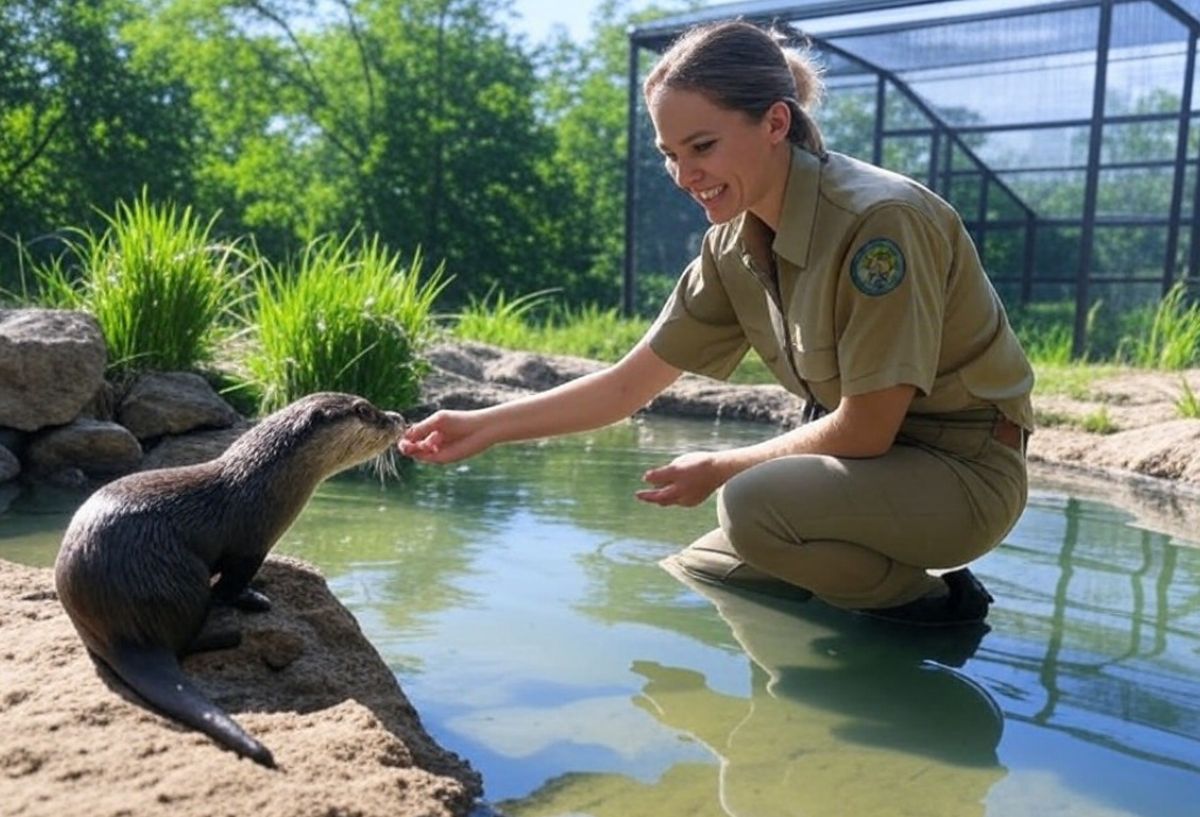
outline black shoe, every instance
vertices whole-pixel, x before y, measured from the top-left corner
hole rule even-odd
[[[949,590],[946,595],[935,597],[923,597],[896,607],[857,610],[861,614],[890,621],[922,626],[955,626],[981,623],[986,618],[990,604],[994,599],[979,580],[966,567],[941,575]]]

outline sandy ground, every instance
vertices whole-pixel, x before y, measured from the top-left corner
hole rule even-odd
[[[1040,423],[1029,444],[1030,469],[1044,485],[1058,485],[1067,491],[1103,500],[1130,509],[1143,525],[1195,542],[1200,539],[1200,419],[1182,418],[1177,403],[1182,396],[1181,378],[1185,378],[1195,394],[1200,395],[1200,368],[1180,373],[1134,372],[1117,374],[1091,383],[1081,396],[1046,395],[1035,391],[1034,404]],[[1087,432],[1082,427],[1086,421],[1105,416],[1112,429],[1106,433]]]
[[[383,660],[366,640],[352,615],[333,597],[320,574],[297,560],[271,557],[256,579],[275,603],[270,613],[228,613],[240,621],[244,640],[239,648],[188,657],[183,667],[202,690],[273,752],[279,768],[270,770],[215,746],[213,741],[135,705],[123,687],[90,659],[54,595],[52,571],[0,562],[0,813],[6,817],[156,817],[351,817],[457,817],[467,814],[480,791],[480,778],[464,761],[435,745]]]

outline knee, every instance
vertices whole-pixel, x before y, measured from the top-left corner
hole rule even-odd
[[[760,485],[761,465],[741,473],[725,483],[718,495],[717,507],[719,523],[733,549],[744,560],[752,564],[756,561],[754,557],[755,543],[763,540],[763,512],[767,499]]]

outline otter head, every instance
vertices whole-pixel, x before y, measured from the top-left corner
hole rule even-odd
[[[399,413],[380,410],[365,398],[345,393],[321,392],[303,397],[268,416],[231,446],[224,458],[239,472],[248,473],[260,467],[286,462],[318,482],[341,471],[372,459],[377,459],[380,473],[388,471],[387,461],[405,427],[405,421]]]
[[[406,425],[404,418],[397,412],[380,410],[364,398],[349,394],[325,392],[310,395],[292,404],[301,410],[310,442],[304,447],[311,451],[310,464],[326,477],[369,460],[376,459],[393,451]]]

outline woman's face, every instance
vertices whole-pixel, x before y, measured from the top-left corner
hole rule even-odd
[[[788,126],[786,106],[776,105],[758,122],[741,112],[719,107],[699,92],[661,87],[651,94],[648,107],[655,128],[658,148],[664,157],[666,168],[677,185],[699,203],[711,224],[723,223],[749,209],[774,228],[787,175],[779,172],[780,144],[785,142]]]

